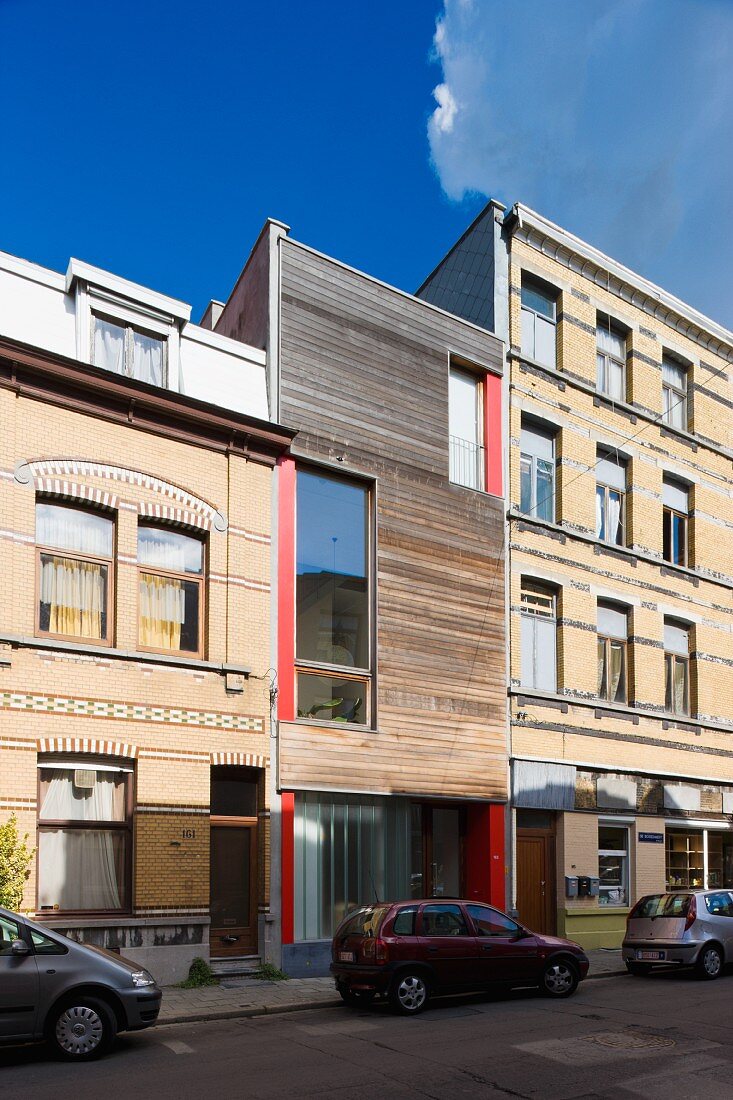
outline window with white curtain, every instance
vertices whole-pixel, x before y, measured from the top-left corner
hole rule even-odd
[[[628,612],[623,606],[599,600],[597,610],[598,696],[611,702],[626,704],[628,700],[628,662],[627,657],[628,635]]]
[[[39,774],[38,888],[38,910],[68,912],[124,911],[130,908],[131,826],[132,771],[128,767],[98,764],[81,759],[71,762],[49,760],[41,764]]]
[[[673,427],[686,431],[688,427],[687,392],[687,367],[681,362],[668,355],[664,355],[662,362],[662,418],[665,423]]]
[[[556,331],[557,293],[532,277],[523,274],[521,290],[521,350],[523,354],[539,363],[555,369],[556,364]]]
[[[688,566],[689,489],[686,485],[674,478],[665,476],[663,480],[662,496],[663,504],[663,558],[672,564]]]
[[[99,512],[39,499],[36,505],[37,583],[37,632],[44,635],[104,642],[111,642],[111,601],[113,562],[114,522],[112,518]]]
[[[690,666],[689,627],[672,619],[664,619],[665,682],[665,707],[668,712],[683,715],[690,715]]]
[[[476,374],[464,368],[451,367],[449,378],[449,453],[450,481],[472,489],[483,490],[485,483],[484,471],[485,459],[483,413],[483,380]]]
[[[139,644],[142,648],[168,652],[178,652],[200,655],[202,650],[204,546],[202,540],[171,528],[141,523],[138,528],[139,633]]]
[[[596,466],[596,537],[611,544],[621,545],[625,544],[625,519],[626,461],[613,452],[599,451]]]
[[[520,445],[520,509],[523,513],[552,522],[555,517],[555,433],[532,422],[522,422]]]
[[[629,906],[629,831],[627,827],[619,827],[612,823],[599,821],[598,835],[599,895],[598,902],[600,906]]]
[[[605,314],[597,314],[597,390],[617,401],[624,401],[626,397],[625,370],[626,364],[626,333]]]
[[[551,587],[528,579],[523,579],[521,591],[520,635],[521,657],[521,685],[525,687],[554,692],[557,688],[556,632],[557,628],[555,592]]]
[[[93,319],[93,363],[101,368],[158,386],[165,385],[165,363],[166,342],[161,338],[139,331],[128,324],[121,324],[94,314]]]

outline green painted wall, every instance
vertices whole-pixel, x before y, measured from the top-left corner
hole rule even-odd
[[[558,911],[558,935],[577,942],[586,949],[605,947],[620,947],[625,933],[626,919],[630,909],[626,907],[610,908],[562,909]]]

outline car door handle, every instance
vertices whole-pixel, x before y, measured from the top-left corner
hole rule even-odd
[[[492,950],[493,946],[492,944],[482,944],[481,947],[483,951],[488,951]]]
[[[428,952],[431,953],[437,953],[438,951],[438,947],[434,946],[429,946],[428,948]]]

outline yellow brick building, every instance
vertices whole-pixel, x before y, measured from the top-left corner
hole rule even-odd
[[[529,209],[490,203],[418,293],[495,331],[508,343],[507,561],[510,655],[508,695],[513,793],[508,864],[512,872],[511,903],[530,927],[567,934],[589,947],[618,945],[630,907],[645,892],[694,886],[733,886],[733,477],[731,438],[733,334]]]
[[[264,421],[61,354],[0,336],[0,821],[14,813],[35,850],[22,908],[78,938],[112,947],[150,967],[162,982],[184,977],[195,956],[267,955],[269,936],[269,853],[271,498],[273,467],[293,435]],[[209,356],[215,374],[218,349],[211,344]]]

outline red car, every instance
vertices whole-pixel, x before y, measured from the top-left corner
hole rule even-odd
[[[387,997],[396,1011],[413,1016],[424,1009],[433,993],[482,990],[497,986],[535,986],[551,997],[568,997],[588,974],[589,959],[579,945],[567,940],[533,933],[490,905],[468,901],[427,899],[361,906],[347,915],[333,938],[331,971],[335,978],[337,990],[347,1004],[370,1002],[377,994]]]

